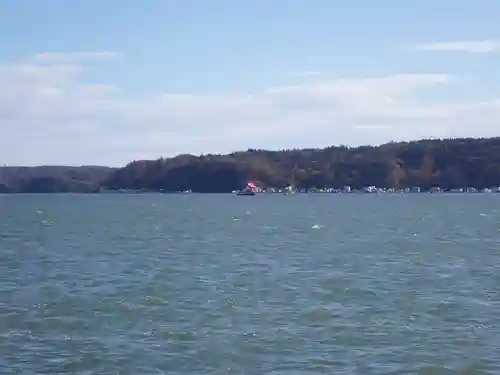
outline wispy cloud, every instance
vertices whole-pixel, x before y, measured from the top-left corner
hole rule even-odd
[[[495,53],[500,52],[500,40],[482,40],[480,41],[462,41],[444,42],[440,42],[421,44],[417,44],[410,46],[410,49],[421,51],[455,52],[475,53],[478,54]]]
[[[138,158],[153,158],[187,152],[195,153],[224,152],[251,147],[268,148],[293,147],[318,147],[329,144],[364,144],[416,138],[471,135],[489,136],[498,133],[499,101],[494,98],[485,102],[460,104],[452,103],[433,105],[415,95],[416,91],[432,89],[437,85],[446,85],[454,79],[446,74],[398,74],[376,77],[348,77],[339,79],[321,76],[313,80],[305,79],[292,86],[282,86],[239,95],[207,95],[172,92],[135,96],[114,86],[91,84],[81,79],[80,72],[85,59],[67,64],[67,54],[56,54],[40,63],[40,54],[22,63],[0,64],[0,159],[4,163],[28,164],[55,163],[103,163],[119,165]],[[95,56],[85,53],[78,56]]]
[[[320,71],[307,71],[303,72],[294,72],[290,74],[290,76],[297,77],[315,77],[322,76],[326,75],[322,72]]]
[[[73,52],[69,53],[49,52],[40,53],[33,56],[33,61],[40,63],[51,63],[74,62],[94,60],[100,60],[113,58],[117,56],[117,52],[105,51],[100,51],[96,52]]]

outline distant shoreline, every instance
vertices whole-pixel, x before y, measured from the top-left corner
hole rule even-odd
[[[178,196],[201,195],[229,195],[238,196],[233,192],[193,192],[189,193],[177,192],[140,191],[135,192],[131,191],[126,192],[111,191],[107,192],[0,192],[0,195],[11,196],[44,195],[174,195]],[[348,196],[371,195],[456,195],[493,195],[500,194],[500,191],[464,191],[460,192],[454,191],[450,191],[432,192],[428,191],[418,192],[371,192],[371,193],[359,191],[353,192],[298,192],[291,195],[319,195]],[[288,195],[280,192],[263,192],[259,193],[256,193],[255,196],[267,196]]]

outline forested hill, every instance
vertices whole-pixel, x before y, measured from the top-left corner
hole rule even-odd
[[[196,192],[229,192],[244,187],[247,181],[252,181],[263,187],[281,187],[292,184],[299,188],[338,188],[349,185],[355,188],[370,186],[399,188],[417,186],[426,189],[436,186],[446,189],[467,187],[486,188],[500,186],[500,137],[484,139],[453,139],[390,143],[379,146],[348,147],[334,146],[322,149],[300,149],[276,151],[250,150],[224,155],[181,155],[171,158],[135,161],[122,168],[88,167],[0,167],[0,192],[97,192],[103,189],[157,191],[171,192],[189,190]]]
[[[114,170],[113,168],[97,166],[83,166],[79,167],[63,166],[44,166],[28,167],[6,166],[0,168],[0,192],[9,193],[41,193],[64,192],[79,192],[83,193],[98,192],[104,182]]]
[[[426,189],[437,185],[445,189],[466,187],[487,188],[500,185],[500,137],[485,139],[468,139],[424,140],[412,142],[390,143],[374,147],[367,146],[351,148],[347,147],[330,147],[323,149],[299,149],[278,151],[252,150],[224,155],[206,155],[202,156],[182,155],[173,158],[150,161],[135,161],[112,173],[106,183],[111,189],[127,189],[156,191],[160,190],[171,191],[191,190],[195,192],[228,192],[241,188],[250,180],[263,187],[282,187],[291,183],[298,188],[336,188],[349,185],[355,188],[370,186],[399,188],[417,186]]]

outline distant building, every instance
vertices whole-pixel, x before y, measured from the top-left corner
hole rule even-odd
[[[378,189],[374,186],[368,186],[363,189],[364,192],[369,193],[374,193],[378,191]]]

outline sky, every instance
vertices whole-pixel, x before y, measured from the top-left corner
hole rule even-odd
[[[353,0],[344,2],[329,0],[212,0],[208,1],[190,0],[0,0],[0,165],[99,165],[120,166],[134,160],[170,157],[179,154],[225,153],[250,148],[271,149],[325,147],[331,145],[375,145],[391,141],[454,137],[487,137],[500,135],[500,0],[456,1]]]

